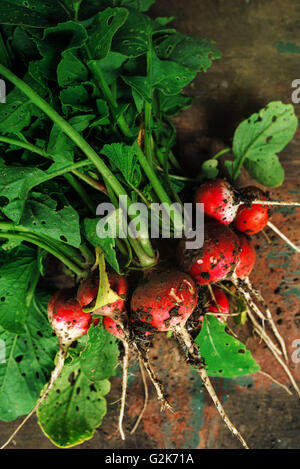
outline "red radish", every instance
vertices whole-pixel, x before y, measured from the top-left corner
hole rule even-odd
[[[195,203],[204,203],[204,214],[226,225],[231,223],[235,218],[239,205],[231,186],[227,181],[220,179],[214,179],[214,180],[206,182],[197,189],[195,196]]]
[[[179,261],[184,271],[188,273],[201,285],[210,284],[225,279],[228,275],[235,267],[238,261],[239,255],[239,246],[238,237],[228,227],[216,222],[210,222],[205,224],[204,244],[201,249],[185,249],[185,240],[183,239],[179,244],[178,253]]]
[[[94,313],[104,316],[109,316],[117,318],[126,311],[126,299],[128,291],[128,282],[126,277],[121,276],[114,272],[109,274],[109,279],[110,287],[122,298],[114,302],[101,307],[94,311]]]
[[[238,209],[237,215],[234,221],[235,226],[238,230],[247,234],[252,235],[256,234],[262,230],[268,224],[269,218],[269,212],[270,208],[268,205],[254,204],[249,206],[246,204],[242,204]],[[265,193],[259,188],[250,186],[240,191],[242,195],[243,200],[248,199],[251,205],[251,200],[267,200]]]
[[[63,368],[68,348],[74,342],[87,333],[90,326],[93,320],[89,313],[84,313],[81,306],[73,294],[73,290],[66,289],[58,291],[49,301],[47,310],[49,322],[59,341],[59,350],[55,367],[52,372],[48,385],[32,411],[28,414],[6,442],[0,449],[4,449],[12,440],[19,431],[29,419],[38,409],[59,377]]]
[[[125,335],[123,330],[121,326],[117,324],[118,323],[111,318],[107,316],[105,316],[103,322],[105,329],[111,333],[112,335],[121,340],[125,338]]]
[[[192,278],[187,274],[177,271],[172,271],[168,272],[155,272],[148,280],[137,287],[132,296],[131,303],[132,318],[152,326],[152,331],[168,331],[180,324],[184,324],[195,308],[197,304],[197,298],[198,298],[196,286]]]
[[[81,306],[86,306],[90,304],[96,298],[98,290],[99,282],[99,277],[98,277],[94,274],[90,276],[81,283],[78,289],[77,294],[77,298]]]
[[[238,262],[235,271],[236,276],[241,279],[244,279],[248,277],[252,271],[255,263],[256,256],[254,247],[251,241],[244,235],[240,234],[239,236],[240,248],[240,254]]]
[[[207,306],[207,312],[210,313],[216,313],[216,316],[220,322],[226,322],[226,317],[222,316],[228,314],[229,314],[230,308],[228,299],[226,295],[222,289],[214,286],[213,285],[212,289],[214,297],[216,301],[216,303],[213,298],[210,299]],[[218,316],[218,313],[222,313],[220,314]]]
[[[92,318],[90,314],[83,312],[80,304],[73,296],[73,290],[61,290],[54,295],[50,301],[48,307],[48,319],[54,331],[58,338],[61,347],[65,350],[77,339],[86,334],[92,322]]]
[[[94,313],[99,315],[106,316],[114,316],[116,317],[126,310],[126,300],[128,289],[128,282],[126,277],[121,276],[114,272],[110,272],[108,275],[109,279],[110,287],[122,298],[112,303],[110,303],[95,310]],[[91,304],[92,302],[97,296],[99,285],[99,277],[96,275],[94,275],[89,278],[83,281],[80,286],[77,293],[77,298],[81,305],[84,306]]]

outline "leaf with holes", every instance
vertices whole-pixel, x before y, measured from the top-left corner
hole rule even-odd
[[[161,42],[156,48],[157,53],[160,58],[176,62],[194,72],[207,71],[211,65],[213,60],[221,58],[221,54],[215,45],[214,41],[203,38],[195,38],[179,33],[171,35]]]
[[[125,23],[116,34],[112,42],[112,51],[120,53],[128,57],[138,57],[148,52],[151,46],[151,40],[153,29],[153,24],[151,19],[145,15],[136,11],[131,11]]]
[[[110,384],[108,380],[97,381],[95,382],[89,380],[82,371],[78,362],[76,361],[65,365],[60,376],[37,412],[39,425],[47,437],[56,445],[60,447],[70,447],[81,443],[93,437],[95,430],[100,426],[107,411],[107,406],[105,396],[110,390]]]
[[[62,4],[59,0],[44,1],[36,0],[1,0],[0,17],[0,23],[12,25],[22,25],[36,27],[40,28],[53,25],[60,21],[64,21],[67,17],[66,11]]]
[[[79,358],[81,368],[86,377],[92,381],[98,381],[110,378],[110,377],[115,375],[117,366],[118,365],[119,351],[118,345],[116,340],[104,327],[96,326],[89,329],[87,336],[87,342],[85,348]]]
[[[209,376],[215,377],[232,378],[249,374],[254,373],[261,369],[254,359],[251,354],[241,342],[225,332],[226,324],[220,323],[217,318],[205,315],[201,331],[195,340],[199,346],[201,354],[205,361],[206,369]]]
[[[233,140],[233,151],[235,159],[234,163],[227,163],[227,168],[232,176],[236,178],[240,171],[242,165],[244,164],[253,177],[263,184],[269,187],[275,187],[279,185],[283,182],[284,175],[283,170],[276,154],[284,149],[287,144],[292,140],[298,125],[298,121],[292,105],[286,105],[279,101],[269,103],[268,105],[242,122],[236,129]]]
[[[28,200],[26,201],[22,217],[19,224],[24,227],[35,233],[47,236],[53,239],[64,242],[75,247],[79,247],[81,243],[79,220],[78,213],[70,206],[66,206],[59,210],[57,210],[57,203],[55,200],[44,194],[34,192]]]
[[[88,45],[93,59],[101,59],[105,58],[110,50],[112,41],[115,34],[125,22],[128,16],[128,11],[124,8],[108,8],[103,11],[98,13],[95,18],[91,26],[89,41]]]
[[[7,253],[0,250],[0,326],[11,332],[20,333],[24,332],[24,325],[27,315],[26,299],[27,291],[37,267],[37,255],[36,250],[25,246],[21,246]]]
[[[0,345],[4,359],[0,360],[0,420],[7,421],[11,421],[30,412],[36,403],[41,390],[48,380],[54,365],[53,361],[58,349],[58,343],[57,338],[53,336],[52,331],[45,313],[47,305],[50,296],[38,293],[35,297],[30,308],[26,323],[24,325],[24,331],[21,335],[6,331],[4,328],[0,327]],[[18,290],[21,286],[18,284]],[[15,290],[15,294],[19,293]]]

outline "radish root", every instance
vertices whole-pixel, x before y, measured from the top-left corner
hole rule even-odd
[[[194,365],[194,368],[196,363],[196,371],[200,376],[206,389],[214,403],[215,406],[224,422],[233,435],[238,438],[242,445],[245,449],[249,449],[248,445],[245,440],[237,429],[233,424],[227,415],[220,401],[208,376],[201,358],[199,349],[195,345],[190,335],[187,331],[184,326],[175,326],[175,332],[178,338],[180,339],[179,342],[184,344],[188,352],[189,357],[189,361]]]
[[[139,358],[139,363],[141,374],[142,379],[144,387],[144,404],[142,409],[135,424],[130,433],[131,434],[135,433],[140,423],[148,404],[148,387],[146,378],[144,365],[142,360],[140,356]]]
[[[253,287],[249,278],[247,278],[242,282],[245,284],[245,288],[249,291],[250,295],[252,293],[255,298],[261,303],[265,310],[267,318],[275,336],[277,339],[279,344],[280,344],[283,354],[284,358],[288,364],[288,357],[285,342],[283,338],[280,334],[273,319],[272,314],[269,308],[260,291]]]
[[[123,340],[124,354],[122,362],[122,389],[121,404],[119,416],[119,422],[118,424],[119,430],[122,440],[126,440],[125,434],[123,428],[123,422],[126,400],[126,396],[128,380],[128,373],[129,351],[129,347],[127,342]]]
[[[37,410],[47,396],[50,390],[51,390],[60,374],[63,368],[65,360],[66,354],[66,350],[60,349],[58,353],[57,363],[51,374],[51,377],[46,389],[31,412],[27,415],[21,423],[5,443],[1,446],[1,450],[5,448],[13,439],[21,429],[24,425]]]
[[[280,237],[291,247],[297,252],[300,253],[300,248],[298,247],[288,238],[272,223],[269,221],[268,220],[267,226],[270,228]]]

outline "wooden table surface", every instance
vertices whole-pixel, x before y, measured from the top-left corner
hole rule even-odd
[[[222,59],[215,62],[207,73],[199,75],[189,89],[195,100],[193,107],[175,119],[178,130],[178,144],[177,151],[186,163],[188,171],[194,172],[201,159],[219,146],[228,144],[238,123],[270,101],[279,100],[291,104],[292,81],[300,77],[300,4],[298,0],[176,0],[159,0],[151,13],[158,16],[176,16],[175,25],[180,31],[214,39],[223,55]],[[120,440],[117,430],[118,402],[121,379],[119,375],[112,380],[112,391],[109,397],[109,412],[94,438],[77,448],[240,448],[239,444],[230,434],[203,390],[199,379],[184,363],[174,341],[159,337],[150,355],[159,375],[164,382],[172,404],[177,411],[176,415],[161,412],[153,390],[150,386],[150,402],[138,431],[124,442]],[[290,396],[281,388],[262,375],[258,374],[238,380],[215,380],[216,387],[223,399],[227,412],[253,448],[300,448],[300,407],[298,399]],[[270,245],[262,235],[256,236],[257,261],[252,280],[262,291],[273,312],[280,331],[286,340],[290,358],[294,350],[293,341],[300,338],[300,258],[269,231]],[[280,156],[287,176],[282,188],[270,191],[273,198],[283,200],[300,200],[300,129],[291,144]],[[288,386],[288,380],[271,355],[245,325],[240,334],[264,371]],[[140,375],[133,362],[129,390],[127,404],[126,429],[131,428],[143,404],[143,388]],[[54,447],[43,435],[33,417],[9,448],[50,448]],[[300,244],[299,210],[282,208],[273,211],[273,222],[296,243]],[[4,440],[17,425],[0,422],[0,442]],[[291,363],[292,371],[300,383],[300,364]],[[294,108],[300,116],[300,103]]]

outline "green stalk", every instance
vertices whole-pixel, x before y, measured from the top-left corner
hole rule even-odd
[[[0,142],[6,143],[12,145],[17,146],[30,151],[44,157],[48,157],[46,151],[36,146],[29,143],[11,138],[5,137],[0,136]]]
[[[41,274],[38,268],[35,269],[31,277],[30,286],[27,292],[26,299],[26,304],[27,308],[29,308],[33,299],[34,294]]]
[[[220,157],[222,155],[231,151],[231,148],[226,148],[220,151],[215,155],[211,158],[213,159],[216,159]]]
[[[170,206],[172,205],[172,202],[162,185],[157,176],[154,170],[150,164],[139,146],[137,142],[135,142],[134,146],[139,161],[144,171],[152,185],[154,190],[156,193],[160,201]],[[183,228],[183,222],[181,214],[176,211],[171,213],[171,219],[175,228],[179,230]]]
[[[145,153],[148,160],[151,165],[153,161],[153,155],[152,132],[152,102],[153,98],[152,81],[152,43],[147,55],[147,75],[149,79],[150,83],[150,94],[151,102],[145,101],[144,115],[145,123]]]
[[[81,256],[74,247],[67,245],[41,234],[37,234],[29,229],[21,225],[15,225],[11,222],[4,222],[0,221],[0,230],[16,231],[20,233],[25,233],[40,239],[41,241],[45,243],[49,246],[53,246],[56,251],[61,253],[61,254],[71,258],[75,262],[81,267],[85,267],[85,263],[82,259]]]
[[[29,234],[4,233],[0,232],[0,238],[9,239],[13,239],[28,242],[40,247],[57,258],[64,264],[72,271],[79,276],[83,276],[88,275],[68,258],[62,254],[52,247],[45,243],[41,240]]]
[[[80,183],[73,175],[69,174],[65,174],[64,177],[78,194],[93,215],[95,214],[95,207],[89,196],[85,190]]]
[[[116,99],[113,95],[108,85],[98,64],[98,60],[88,60],[87,63],[91,73],[93,76],[96,83],[113,110],[117,108],[117,104]],[[117,118],[117,123],[120,129],[125,137],[129,138],[134,137],[130,129],[127,124],[123,115],[122,115]],[[86,52],[91,56],[90,55],[89,51]]]

